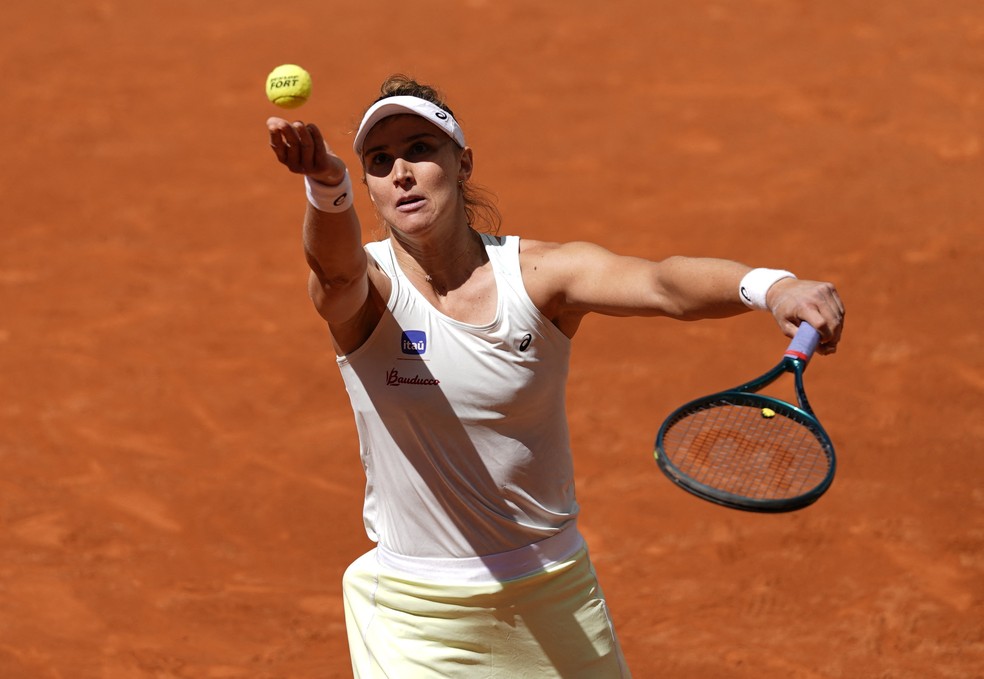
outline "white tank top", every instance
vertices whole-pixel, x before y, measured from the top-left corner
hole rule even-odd
[[[525,290],[519,266],[519,238],[486,236],[482,236],[496,280],[497,306],[494,320],[482,327],[459,322],[437,311],[408,280],[399,267],[389,240],[367,244],[366,250],[392,279],[392,291],[378,326],[361,348],[337,360],[353,408],[367,482],[363,519],[370,537],[391,554],[433,558],[484,556],[518,549],[572,528],[578,513],[564,400],[571,341],[538,311]]]

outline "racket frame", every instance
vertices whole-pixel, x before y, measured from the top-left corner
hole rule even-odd
[[[657,464],[666,476],[679,487],[707,501],[730,508],[763,513],[779,513],[797,510],[811,505],[829,489],[836,472],[836,458],[832,441],[814,413],[805,393],[803,374],[816,347],[819,337],[817,331],[807,323],[803,322],[779,363],[761,376],[733,388],[692,400],[673,411],[664,421],[657,434],[654,453]],[[664,452],[664,438],[668,430],[682,418],[697,411],[720,406],[740,405],[758,408],[770,408],[779,416],[787,417],[810,430],[820,443],[829,462],[827,473],[819,483],[807,491],[793,497],[778,499],[757,499],[731,493],[704,484],[682,472]],[[794,376],[794,388],[798,406],[775,397],[757,393],[788,373]]]

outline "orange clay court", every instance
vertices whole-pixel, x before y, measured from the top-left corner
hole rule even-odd
[[[506,232],[547,240],[584,239],[654,259],[676,254],[720,256],[836,282],[850,312],[839,353],[814,359],[805,377],[812,404],[834,440],[841,465],[830,493],[805,511],[773,517],[709,506],[672,486],[652,461],[652,442],[662,417],[685,400],[747,380],[776,363],[787,343],[766,314],[692,324],[663,320],[589,319],[576,338],[568,399],[583,526],[633,674],[640,679],[979,679],[984,676],[984,384],[981,259],[984,254],[984,9],[978,0],[677,2],[644,0],[542,2],[475,0],[356,3],[37,1],[0,7],[4,148],[0,161],[0,663],[3,679],[326,679],[350,676],[340,597],[342,569],[370,546],[360,523],[363,480],[352,417],[325,331],[308,299],[299,229],[304,207],[302,183],[276,166],[263,121],[278,112],[264,96],[264,76],[279,63],[299,63],[314,76],[313,98],[293,115],[317,122],[351,165],[351,131],[386,75],[404,71],[445,91],[476,152],[476,179],[498,197]],[[371,227],[369,200],[361,191],[356,204]]]

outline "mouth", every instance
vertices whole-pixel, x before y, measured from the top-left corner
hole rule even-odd
[[[396,204],[396,209],[403,211],[410,211],[417,208],[419,206],[425,201],[423,197],[411,195],[400,198]]]

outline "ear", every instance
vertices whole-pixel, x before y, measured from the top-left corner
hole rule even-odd
[[[462,150],[459,162],[459,170],[457,179],[460,181],[467,181],[470,177],[473,171],[474,165],[472,149],[467,147]]]

